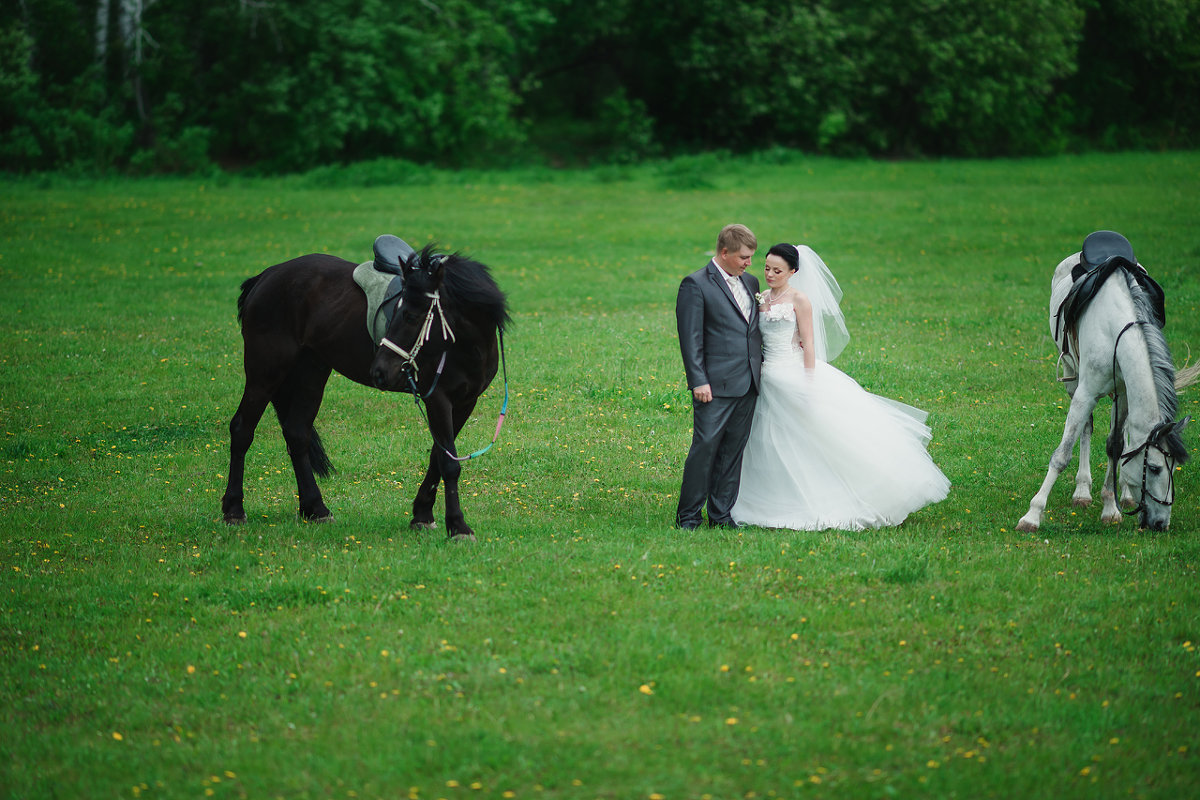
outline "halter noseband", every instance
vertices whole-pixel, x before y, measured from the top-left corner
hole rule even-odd
[[[431,299],[428,312],[409,350],[403,349],[385,336],[380,340],[380,346],[386,347],[396,353],[403,360],[405,369],[413,386],[415,392],[418,367],[416,360],[424,344],[431,339],[435,313],[439,319],[443,339],[448,343],[455,341],[455,336],[448,322],[440,301],[440,293],[436,290],[425,295]],[[445,352],[443,352],[441,365],[439,365],[439,375],[445,360]],[[397,311],[403,305],[403,297],[397,302]]]

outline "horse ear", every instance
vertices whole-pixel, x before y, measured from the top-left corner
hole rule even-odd
[[[1170,424],[1169,432],[1173,435],[1171,440],[1172,446],[1171,445],[1172,454],[1176,459],[1179,464],[1186,463],[1189,459],[1190,454],[1183,442],[1182,436],[1182,432],[1187,425],[1191,422],[1191,415]]]
[[[430,275],[434,286],[441,286],[444,276],[446,256],[436,255],[431,258],[430,267]]]
[[[419,254],[416,252],[412,252],[406,257],[400,259],[401,274],[405,281],[406,282],[413,268],[413,262],[417,259]]]

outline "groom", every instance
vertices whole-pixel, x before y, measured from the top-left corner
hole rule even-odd
[[[749,434],[758,391],[762,359],[762,343],[755,297],[759,287],[757,278],[744,274],[757,248],[757,239],[745,225],[731,224],[722,229],[717,240],[716,254],[706,267],[683,278],[678,292],[676,310],[679,339],[688,385],[693,395],[693,438],[685,464],[675,526],[690,530],[700,526],[702,509],[707,500],[709,526],[736,527],[730,513],[739,491],[742,456]]]

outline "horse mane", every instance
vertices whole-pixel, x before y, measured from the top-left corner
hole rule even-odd
[[[442,259],[444,268],[442,286],[447,301],[447,311],[453,314],[457,308],[472,307],[481,311],[494,324],[500,332],[504,332],[511,321],[505,294],[495,282],[488,267],[457,252],[442,255],[435,252],[435,246],[432,242],[410,256],[408,262],[409,267],[429,273],[436,265],[438,259]]]
[[[1156,312],[1149,294],[1126,270],[1121,270],[1128,286],[1133,304],[1136,319],[1142,323],[1141,327],[1146,344],[1159,407],[1160,422],[1167,423],[1174,421],[1178,410],[1178,402],[1175,383],[1176,377],[1175,366],[1165,336],[1156,321]],[[1168,450],[1181,462],[1187,459],[1188,451],[1179,434],[1173,431],[1168,438]]]

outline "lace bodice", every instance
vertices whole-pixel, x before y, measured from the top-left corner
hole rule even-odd
[[[803,354],[797,340],[795,310],[791,303],[781,303],[770,306],[765,312],[760,312],[760,328],[762,333],[764,362],[803,362]]]

